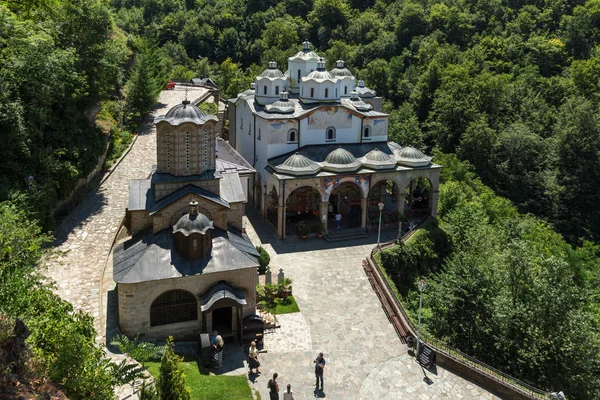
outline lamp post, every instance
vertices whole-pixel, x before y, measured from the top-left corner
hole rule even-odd
[[[420,292],[419,309],[418,320],[418,329],[417,346],[417,350],[416,355],[418,356],[420,348],[420,336],[421,322],[422,300],[422,295],[426,287],[426,283],[422,278],[417,284],[419,292]]]
[[[378,203],[378,207],[380,211],[379,220],[379,225],[378,236],[377,245],[379,249],[380,247],[380,238],[381,232],[382,216],[382,212],[385,206],[383,202]]]

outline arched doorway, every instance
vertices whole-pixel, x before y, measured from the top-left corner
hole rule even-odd
[[[328,220],[328,230],[337,229],[336,224],[335,215],[340,213],[342,217],[340,229],[353,228],[361,226],[361,213],[362,215],[361,204],[362,192],[359,186],[352,182],[344,182],[334,188],[329,198],[329,202],[328,211],[332,210],[327,214],[331,214]]]
[[[297,235],[307,234],[312,232],[316,233],[321,231],[320,214],[320,209],[321,195],[319,191],[313,187],[309,186],[302,186],[291,192],[286,201],[286,235],[299,234]]]
[[[388,226],[392,224],[397,228],[401,219],[400,210],[400,206],[404,206],[398,204],[398,199],[399,189],[398,185],[391,180],[384,180],[379,181],[372,186],[369,192],[368,201],[367,226],[378,226],[380,212],[379,207],[379,203],[383,203],[384,207],[381,214],[382,220],[382,224]]]
[[[429,216],[431,205],[431,198],[430,193],[432,184],[426,177],[419,177],[411,180],[409,185],[405,189],[406,196],[405,199],[405,215],[407,219],[407,230],[409,230],[421,221]]]

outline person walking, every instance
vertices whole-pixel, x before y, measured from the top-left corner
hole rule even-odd
[[[269,380],[267,386],[269,390],[270,400],[279,400],[279,388],[278,384],[276,380],[279,374],[275,373],[274,372],[272,379]]]
[[[213,359],[216,363],[216,370],[220,370],[222,366],[223,356],[224,341],[218,333],[218,331],[214,330],[211,342],[213,349]]]
[[[319,380],[320,382],[320,390],[323,391],[323,385],[324,387],[323,379],[323,375],[325,364],[325,362],[326,364],[322,351],[314,361],[315,365],[315,374],[316,376],[315,391],[319,390]]]
[[[255,369],[257,374],[260,374],[261,372],[259,368],[260,367],[260,363],[258,360],[258,350],[256,347],[256,342],[252,340],[251,345],[249,351],[249,365],[250,373],[253,374],[252,370]]]
[[[285,391],[283,396],[283,400],[294,400],[293,393],[291,389],[291,384],[288,384],[287,387],[286,391]]]
[[[339,212],[335,215],[336,225],[336,229],[340,229],[342,216]]]

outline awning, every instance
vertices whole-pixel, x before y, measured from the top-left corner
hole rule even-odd
[[[230,286],[224,283],[219,283],[211,288],[203,295],[199,297],[201,312],[209,312],[212,308],[233,307],[245,306],[247,303],[243,292],[234,289]]]

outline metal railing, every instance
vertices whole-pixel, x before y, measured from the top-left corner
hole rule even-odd
[[[532,386],[460,351],[449,346],[440,340],[422,331],[421,336],[421,342],[427,345],[437,352],[451,359],[455,362],[503,385],[531,399],[550,399],[550,393]],[[414,336],[417,328],[406,312],[402,304],[380,266],[374,259],[376,253],[395,244],[396,240],[374,247],[368,260],[366,260],[371,273],[365,268],[368,276],[373,275],[372,283],[383,304],[386,312],[394,324],[405,324],[404,328],[394,326],[398,334],[409,332]],[[415,228],[408,232],[399,239],[404,242],[428,219],[424,219]],[[396,312],[401,315],[395,316],[389,315],[390,311],[388,305],[384,303],[392,303]],[[374,286],[383,284],[385,291]],[[387,299],[381,299],[384,295]]]

